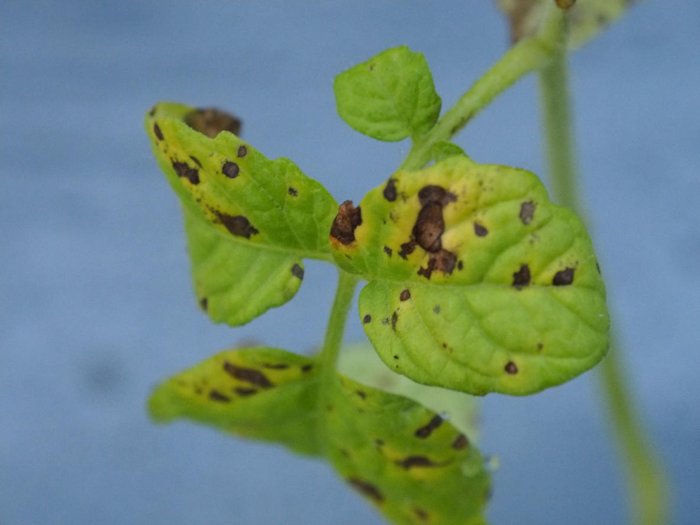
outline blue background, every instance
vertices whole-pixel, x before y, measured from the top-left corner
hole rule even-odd
[[[505,50],[506,26],[490,2],[440,1],[283,1],[173,2],[8,1],[0,6],[0,524],[347,524],[379,524],[382,520],[323,463],[296,457],[279,448],[240,441],[192,424],[152,425],[143,404],[155,382],[219,350],[249,339],[308,353],[319,342],[332,296],[334,270],[320,263],[308,263],[305,283],[294,301],[237,330],[213,325],[198,310],[192,295],[178,204],[152,159],[142,125],[142,114],[159,99],[224,107],[244,117],[244,137],[267,155],[292,157],[306,173],[321,180],[338,199],[359,199],[397,166],[409,146],[374,142],[352,131],[334,114],[333,75],[387,47],[405,43],[426,54],[446,108]],[[572,58],[583,195],[625,352],[625,364],[647,424],[674,484],[674,524],[694,525],[700,515],[700,369],[698,327],[700,319],[700,2],[656,0],[638,4],[627,17]],[[488,395],[483,404],[482,451],[500,458],[490,516],[494,524],[621,524],[626,516],[623,479],[601,404],[597,374],[591,372],[566,385],[527,399]],[[477,161],[517,165],[542,173],[536,82],[529,77],[493,104],[458,139]],[[348,337],[364,338],[353,315]]]

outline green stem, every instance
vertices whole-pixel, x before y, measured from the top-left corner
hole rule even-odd
[[[551,8],[538,33],[521,41],[510,49],[481,77],[469,89],[448,112],[444,114],[432,130],[414,143],[411,150],[401,166],[402,169],[419,169],[429,161],[432,147],[439,142],[449,140],[477,114],[500,94],[528,73],[538,70],[547,64],[557,49],[557,39],[565,17],[558,8]]]
[[[336,376],[336,366],[339,352],[341,347],[345,325],[354,294],[355,287],[358,281],[357,277],[338,268],[338,284],[331,312],[328,321],[323,345],[319,357],[319,364],[321,369],[319,399],[322,402],[330,397],[329,391],[333,386]]]
[[[621,365],[621,357],[617,345],[613,342],[608,355],[599,368],[599,372],[608,415],[624,459],[629,495],[632,506],[632,523],[640,525],[662,525],[667,523],[668,513],[667,504],[668,486],[659,462],[645,434]],[[562,45],[551,62],[540,72],[540,83],[547,154],[553,194],[559,203],[577,209],[578,205],[577,178],[576,174],[568,83],[568,74],[566,48]],[[562,30],[562,42],[565,35]]]

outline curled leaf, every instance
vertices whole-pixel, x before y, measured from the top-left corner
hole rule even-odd
[[[366,332],[382,360],[394,370],[419,382],[481,395],[492,391],[523,396],[566,381],[594,366],[604,356],[608,345],[608,320],[604,286],[599,273],[592,244],[580,220],[569,210],[552,204],[539,180],[529,172],[509,167],[479,165],[457,155],[421,171],[395,173],[385,184],[371,191],[355,209],[363,220],[352,229],[353,241],[345,243],[330,235],[338,265],[370,281],[360,294],[360,314]]]
[[[298,452],[324,457],[332,464],[347,483],[394,523],[406,525],[451,525],[457,523],[484,524],[483,513],[489,493],[490,482],[482,457],[465,434],[440,415],[406,398],[372,388],[339,375],[334,378],[327,389],[322,390],[316,360],[269,348],[259,348],[223,352],[168,380],[155,390],[150,400],[150,412],[157,420],[168,421],[182,416],[237,435],[277,442]]]
[[[399,141],[411,136],[420,136],[432,128],[438,118],[441,106],[441,101],[435,90],[431,72],[423,54],[411,51],[406,45],[385,50],[367,61],[347,70],[336,77],[334,87],[338,113],[350,126],[359,132],[379,140],[388,141]]]
[[[146,129],[152,141],[154,154],[183,206],[195,288],[200,304],[215,321],[235,325],[244,324],[271,307],[280,305],[293,297],[303,277],[302,258],[328,259],[327,233],[338,205],[319,183],[307,177],[288,159],[270,160],[232,133],[241,125],[236,118],[211,109],[199,110],[181,104],[161,103],[146,116]]]

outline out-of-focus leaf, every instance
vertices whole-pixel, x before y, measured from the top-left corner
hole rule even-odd
[[[307,177],[288,159],[269,160],[233,133],[239,125],[236,119],[214,110],[199,110],[175,103],[161,103],[146,116],[146,129],[152,141],[155,156],[183,206],[195,288],[199,302],[215,321],[236,325],[244,324],[270,308],[285,303],[296,293],[304,274],[302,257],[328,259],[327,234],[338,204],[319,183]]]
[[[540,181],[528,171],[502,166],[477,165],[457,155],[424,170],[396,172],[385,184],[368,193],[357,208],[349,202],[342,204],[330,235],[336,262],[345,269],[370,281],[360,294],[360,315],[365,330],[382,360],[397,372],[423,383],[481,395],[491,392],[525,395],[562,383],[591,368],[603,358],[608,346],[608,319],[603,282],[598,271],[592,244],[579,218],[568,209],[551,204]]]
[[[394,523],[405,525],[423,525],[484,524],[483,512],[488,498],[490,482],[481,456],[465,434],[439,415],[409,399],[366,386],[339,375],[323,384],[316,360],[269,348],[258,348],[224,352],[168,380],[155,390],[150,401],[150,411],[154,418],[163,421],[184,417],[242,436],[278,442],[298,452],[325,457],[348,483]]]
[[[631,0],[577,0],[569,10],[568,14],[570,25],[568,44],[570,48],[578,48],[619,18],[635,2]],[[496,0],[498,5],[508,18],[511,30],[511,37],[514,42],[526,37],[534,35],[537,31],[544,16],[544,11],[553,5],[555,0]]]

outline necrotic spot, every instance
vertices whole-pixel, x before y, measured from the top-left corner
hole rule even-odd
[[[218,218],[228,231],[234,235],[249,239],[251,236],[259,233],[257,229],[251,225],[247,218],[243,216],[232,216],[219,212],[215,212]]]
[[[371,499],[377,503],[381,503],[384,501],[384,497],[377,487],[366,481],[364,481],[358,478],[349,478],[348,483],[355,489],[363,495]]]
[[[237,177],[239,175],[240,169],[237,163],[229,161],[225,161],[222,167],[222,173],[227,177],[232,179]]]
[[[202,166],[202,165],[198,158],[194,156],[190,155],[189,158],[198,165],[197,166],[201,168]]]
[[[443,422],[443,418],[439,415],[435,415],[426,425],[417,429],[414,434],[417,438],[425,439],[429,437],[435,429],[439,428]]]
[[[370,314],[366,314],[363,318],[363,323],[366,324],[370,323],[372,319],[371,315]]]
[[[153,128],[154,133],[157,138],[157,139],[162,141],[164,138],[164,136],[158,124],[156,123],[154,123]]]
[[[390,178],[384,188],[383,193],[384,198],[388,201],[392,202],[396,200],[397,196],[396,183],[396,179]]]
[[[522,203],[520,208],[519,217],[523,224],[529,224],[532,220],[534,216],[536,205],[533,201],[528,201]]]
[[[405,458],[401,460],[396,461],[396,464],[408,470],[409,469],[415,467],[433,467],[437,466],[431,459],[425,456],[416,455],[412,455]]]
[[[288,194],[293,197],[295,197],[298,195],[298,191],[293,187],[290,186],[288,189]]]
[[[391,248],[387,246],[384,246],[383,249],[384,253],[388,255],[390,257],[392,256],[393,252]]]
[[[563,286],[573,284],[575,268],[568,267],[563,270],[556,272],[553,278],[552,284],[555,286]]]
[[[252,395],[253,395],[259,391],[255,388],[237,387],[235,389],[234,387],[234,392],[238,395],[242,397],[246,397]]]
[[[209,392],[209,398],[214,401],[227,403],[230,402],[230,398],[217,390],[214,389]]]
[[[238,366],[226,361],[223,365],[224,371],[236,379],[247,382],[262,388],[270,388],[274,386],[264,374],[258,370]]]
[[[452,443],[452,448],[456,450],[461,450],[467,447],[469,444],[468,438],[463,434],[459,434],[454,440]]]
[[[488,229],[484,226],[478,222],[474,222],[474,231],[477,236],[482,237],[486,236],[488,233]]]
[[[203,297],[199,299],[199,304],[201,309],[206,312],[208,309],[208,299],[205,297]]]
[[[395,330],[396,329],[396,325],[398,320],[398,316],[397,311],[395,311],[392,313],[391,320],[391,326],[392,330]]]
[[[237,135],[240,131],[241,123],[239,119],[232,115],[215,108],[203,108],[196,109],[188,113],[183,119],[185,123],[193,129],[211,138],[216,137],[221,131],[227,131]]]
[[[519,289],[530,284],[531,277],[529,267],[527,264],[522,264],[517,272],[513,273],[513,280],[512,284],[515,288]]]
[[[352,201],[347,200],[340,205],[339,210],[334,220],[331,230],[330,235],[342,244],[347,245],[355,241],[355,236],[354,231],[362,222],[361,207],[354,207]]]
[[[186,163],[173,160],[172,162],[172,166],[178,176],[182,178],[186,178],[190,183],[194,185],[199,184],[199,173],[197,169],[191,167]]]
[[[247,152],[247,147],[244,145],[240,145],[237,151],[237,156],[238,158],[242,158],[246,156]]]
[[[408,289],[404,289],[400,294],[400,300],[403,301],[407,301],[409,298],[410,300],[411,295],[410,291]]]
[[[517,366],[514,362],[510,361],[505,365],[504,369],[507,374],[513,375],[518,373],[518,368]]]
[[[295,263],[292,267],[291,270],[292,275],[296,277],[300,280],[302,280],[304,276],[304,270],[300,265]]]

